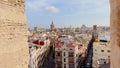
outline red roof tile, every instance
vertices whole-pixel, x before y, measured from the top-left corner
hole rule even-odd
[[[55,44],[55,48],[61,48],[62,44],[61,42],[56,42]]]

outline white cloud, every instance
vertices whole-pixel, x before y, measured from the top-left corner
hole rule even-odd
[[[50,6],[59,2],[56,0],[50,0],[52,1],[46,0],[27,0],[26,4],[27,6],[27,11],[35,12],[38,11],[42,11],[40,12],[44,14],[45,10],[46,11],[53,13],[59,13],[60,12],[59,8],[54,7],[56,6]]]
[[[59,13],[61,11],[59,9],[53,6],[48,6],[44,9],[46,10],[53,13]]]
[[[26,2],[27,8],[27,9],[32,10],[39,10],[45,7],[46,6],[48,6],[48,2],[47,4],[45,0],[34,0],[32,1],[28,1]]]
[[[94,14],[107,12],[110,10],[106,8],[109,8],[108,3],[106,3],[110,1],[106,0],[49,0],[51,1],[47,0],[27,0],[27,8],[33,11],[38,10],[44,11],[43,12],[43,14],[45,10],[46,10],[52,13],[59,13],[60,11],[60,9],[55,7],[55,5],[62,5],[62,7],[60,7],[63,13],[65,12],[69,12],[67,11],[72,12],[74,13],[72,14],[80,13],[80,15],[82,11],[83,14],[92,14],[96,13]],[[51,6],[52,5],[54,6]]]

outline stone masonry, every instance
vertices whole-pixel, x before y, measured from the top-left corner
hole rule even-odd
[[[111,9],[111,20],[110,18],[111,22],[111,68],[120,68],[120,0],[110,0],[111,7],[110,5]]]
[[[27,30],[26,23],[25,8],[24,2],[26,1],[23,0],[0,0],[0,68],[28,68],[29,54],[27,39]]]

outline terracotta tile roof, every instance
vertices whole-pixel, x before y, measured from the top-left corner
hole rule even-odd
[[[61,42],[55,42],[55,48],[61,48],[62,44]]]
[[[67,47],[70,48],[68,47],[72,48],[71,47],[73,48],[78,45],[76,44],[68,44]]]

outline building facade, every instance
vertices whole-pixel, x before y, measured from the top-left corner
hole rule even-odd
[[[46,58],[45,58],[47,54],[48,50],[49,52],[50,47],[50,43],[49,39],[44,40],[41,44],[40,42],[42,41],[38,40],[36,41],[35,39],[35,43],[33,40],[29,45],[29,49],[30,59],[29,64],[29,68],[42,68],[43,67],[43,63],[44,63]],[[44,42],[44,43],[43,44],[43,42]]]
[[[63,35],[62,37],[58,39],[55,43],[55,65],[56,63],[55,68],[77,68],[79,61],[78,61],[80,57],[79,57],[84,51],[84,54],[86,49],[83,45],[83,48],[80,43],[77,43],[73,40],[71,39],[73,38],[68,36],[67,38],[67,35]]]
[[[55,52],[55,58],[56,68],[76,68],[76,59],[75,46],[73,44],[65,45],[67,44],[58,43],[58,46],[56,43]],[[60,45],[61,45],[61,46],[60,47]]]
[[[110,42],[108,41],[97,41],[99,42],[94,42],[93,47],[93,59],[92,57],[93,62],[92,67],[95,68],[99,68],[103,65],[107,64],[111,64],[109,63],[110,59],[111,51],[110,46]]]

